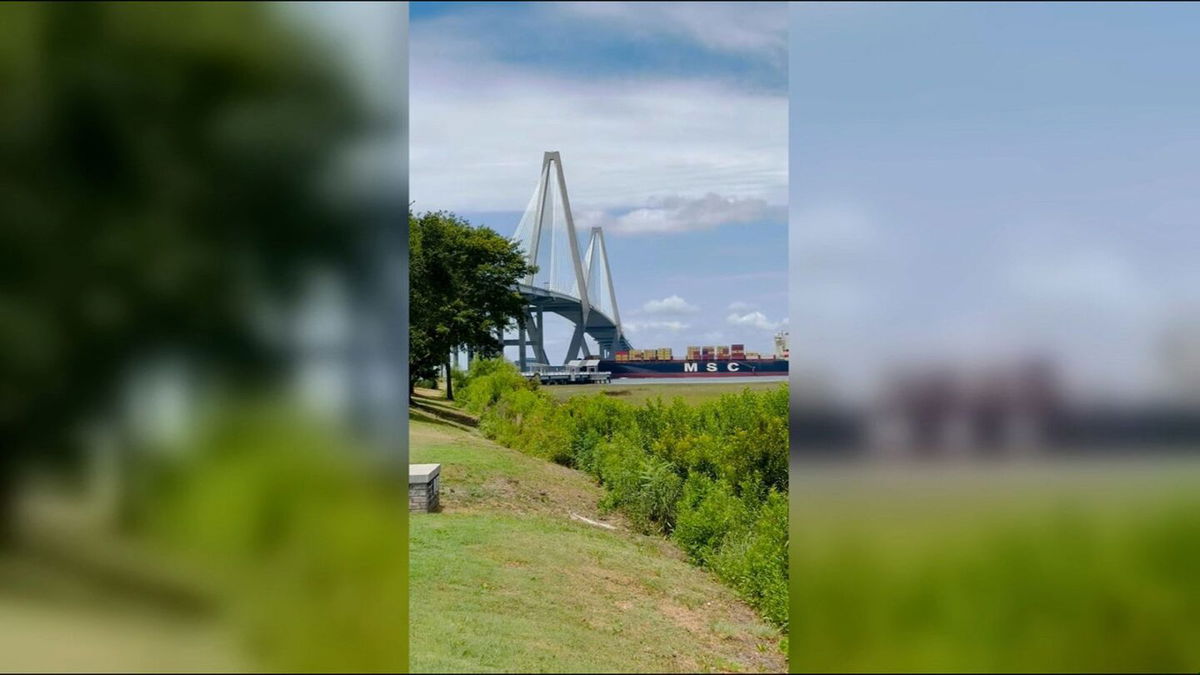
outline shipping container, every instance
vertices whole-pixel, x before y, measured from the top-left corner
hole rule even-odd
[[[702,360],[712,360],[715,358],[715,354],[716,348],[712,346],[706,346],[702,348],[701,356]]]
[[[732,344],[731,348],[733,352],[744,352],[744,344]]]

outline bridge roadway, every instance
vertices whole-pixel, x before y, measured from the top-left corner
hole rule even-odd
[[[600,351],[599,358],[612,359],[615,352],[629,350],[630,344],[625,336],[620,334],[614,320],[594,307],[590,307],[585,322],[583,316],[583,305],[580,299],[563,293],[518,283],[516,289],[526,299],[528,306],[526,317],[526,335],[504,341],[505,346],[518,346],[520,350],[520,360],[523,371],[527,362],[526,345],[533,348],[532,360],[542,363],[548,363],[544,348],[542,316],[546,313],[552,313],[563,317],[574,324],[576,328],[564,363],[581,357],[581,350],[586,355],[586,344],[583,339],[584,333],[594,339]]]

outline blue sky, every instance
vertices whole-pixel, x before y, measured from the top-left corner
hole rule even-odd
[[[636,347],[745,343],[751,350],[770,351],[773,332],[787,325],[787,7],[781,3],[642,4],[610,3],[490,4],[410,3],[410,187],[416,210],[446,209],[511,235],[536,184],[544,150],[560,150],[577,226],[604,226],[621,314]],[[560,358],[567,344],[564,324],[547,341],[551,359]]]
[[[791,303],[793,358],[859,392],[887,365],[925,359],[984,360],[1037,351],[1054,356],[1081,391],[1147,395],[1169,385],[1172,374],[1161,358],[1164,338],[1200,317],[1200,190],[1200,6],[1163,4],[796,4],[790,9]]]

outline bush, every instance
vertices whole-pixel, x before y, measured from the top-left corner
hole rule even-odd
[[[686,481],[679,509],[676,527],[673,534],[676,541],[697,564],[708,565],[723,543],[728,533],[745,527],[749,517],[746,506],[734,493],[733,489],[725,481],[715,481],[704,475],[694,474]]]
[[[456,366],[452,366],[451,371],[451,378],[453,386],[455,392],[461,392],[469,381],[468,371]]]
[[[601,507],[622,510],[642,532],[670,535],[696,563],[710,569],[777,625],[787,627],[787,545],[788,397],[786,384],[768,392],[745,391],[692,407],[679,399],[667,403],[657,399],[638,406],[601,395],[573,397],[560,403],[521,377],[511,364],[499,359],[473,362],[459,400],[481,415],[482,433],[502,444],[593,474],[607,490]]]
[[[788,559],[787,554],[788,532],[788,507],[786,494],[771,491],[753,518],[742,527],[736,527],[727,532],[719,548],[710,555],[709,564],[718,577],[732,584],[735,589],[771,621],[786,628],[788,620]]]
[[[479,414],[496,404],[505,393],[515,391],[536,389],[536,384],[522,377],[516,367],[502,358],[495,359],[475,359],[459,382],[461,387],[456,394],[458,401],[471,412]]]

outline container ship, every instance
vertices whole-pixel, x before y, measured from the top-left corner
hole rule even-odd
[[[665,347],[654,349],[634,349],[616,352],[614,360],[600,360],[598,370],[610,372],[612,378],[714,377],[787,376],[789,356],[787,331],[775,335],[775,352],[769,355],[746,351],[743,344],[712,346],[688,346],[686,358],[675,358],[671,348]]]

